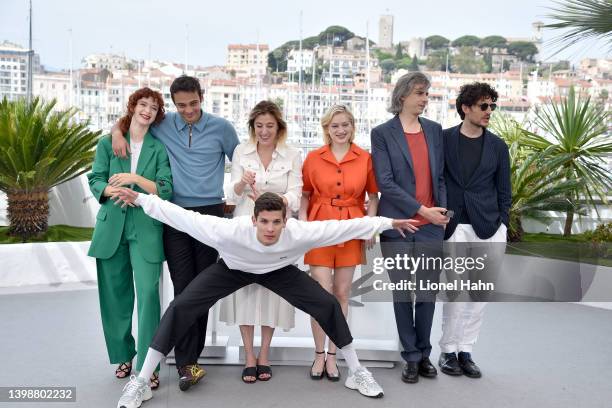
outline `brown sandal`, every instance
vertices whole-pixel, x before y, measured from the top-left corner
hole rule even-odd
[[[150,379],[150,388],[153,390],[157,389],[159,386],[160,385],[159,374],[158,372],[155,372]]]
[[[131,361],[129,362],[125,362],[120,364],[117,368],[115,372],[116,377],[120,379],[129,377],[131,373],[132,369],[132,365]]]

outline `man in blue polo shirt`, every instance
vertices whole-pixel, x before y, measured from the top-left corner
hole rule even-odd
[[[194,77],[182,76],[174,80],[170,88],[171,97],[177,109],[177,113],[167,113],[164,119],[159,125],[151,127],[151,133],[166,146],[170,161],[174,185],[174,194],[171,201],[181,207],[201,213],[220,217],[224,216],[223,188],[225,157],[232,158],[233,152],[239,141],[233,126],[226,120],[203,112],[201,108],[202,92],[199,81]],[[174,295],[178,296],[196,276],[217,260],[218,252],[188,235],[164,224],[164,249],[174,288]],[[206,313],[184,338],[175,345],[176,362],[179,373],[179,388],[184,391],[199,381],[205,374],[204,370],[198,366],[197,360],[204,347],[208,315]],[[113,150],[116,155],[123,157],[130,153],[129,142],[115,124],[112,131]]]

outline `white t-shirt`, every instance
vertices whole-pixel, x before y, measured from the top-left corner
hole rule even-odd
[[[142,150],[143,141],[137,142],[132,142],[134,141],[130,142],[131,156],[131,173],[136,174],[136,171],[139,158],[141,150]]]
[[[256,228],[253,224],[250,216],[242,216],[229,219],[206,215],[185,209],[160,198],[156,195],[149,195],[140,193],[134,203],[141,206],[147,215],[191,236],[205,244],[218,250],[220,256],[229,268],[256,274],[267,273],[295,263],[306,252],[313,248],[333,245],[354,239],[369,239],[375,234],[393,228],[391,219],[384,217],[367,217],[344,220],[312,221],[308,222],[289,219],[277,242],[271,245],[264,245],[256,238]]]

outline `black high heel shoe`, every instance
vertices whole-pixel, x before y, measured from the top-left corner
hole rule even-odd
[[[331,375],[329,371],[327,371],[326,366],[325,364],[325,370],[324,370],[329,381],[336,382],[340,380],[340,372],[337,363],[336,364],[336,373]],[[337,356],[336,355],[336,353],[334,353],[328,352],[327,355]]]
[[[310,374],[310,378],[314,380],[321,380],[324,376],[326,374],[325,365],[325,359],[324,362],[323,369],[324,370],[319,373],[313,373],[312,368],[313,368],[315,363],[316,363],[316,359],[311,366]],[[316,354],[325,354],[325,351],[315,351]]]

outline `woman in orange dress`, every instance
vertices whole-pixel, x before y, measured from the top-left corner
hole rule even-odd
[[[325,145],[309,153],[303,165],[303,191],[299,215],[300,219],[310,221],[335,219],[342,220],[362,217],[366,215],[364,200],[367,192],[368,198],[367,216],[376,216],[378,201],[378,192],[370,154],[353,143],[355,135],[355,125],[353,115],[344,105],[333,105],[321,119]],[[352,240],[338,245],[314,249],[305,254],[304,263],[310,265],[311,276],[338,299],[345,316],[348,312],[348,302],[355,268],[365,257],[364,242],[360,240]],[[315,345],[315,358],[310,373],[311,379],[321,379],[326,374],[329,380],[338,382],[340,375],[336,362],[336,346],[330,340],[326,359],[324,350],[326,335],[315,320],[311,318],[311,323]],[[368,248],[373,247],[374,237],[365,243]]]

